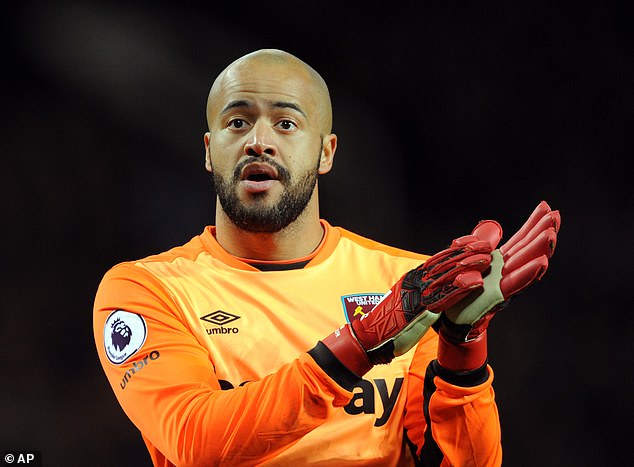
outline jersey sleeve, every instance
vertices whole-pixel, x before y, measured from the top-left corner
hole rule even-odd
[[[167,290],[148,272],[132,263],[123,263],[106,273],[97,291],[93,314],[94,335],[100,362],[122,408],[147,441],[154,446],[172,463],[178,465],[212,465],[221,459],[229,465],[254,465],[275,456],[328,419],[332,411],[347,404],[353,394],[339,385],[306,353],[264,378],[233,389],[222,390],[214,373],[213,358],[204,347],[200,345],[179,314],[178,308]]]
[[[499,418],[492,385],[493,371],[488,365],[468,374],[458,374],[440,367],[436,359],[437,335],[430,331],[418,345],[408,373],[407,398],[404,425],[407,439],[416,458],[422,461],[423,465],[482,465],[493,466],[502,464],[501,432]]]

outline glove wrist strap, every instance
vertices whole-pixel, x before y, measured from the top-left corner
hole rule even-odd
[[[353,334],[349,324],[346,324],[321,341],[341,363],[356,375],[360,377],[369,371],[373,366],[365,350]]]
[[[438,361],[441,366],[446,369],[459,372],[470,371],[477,369],[486,363],[487,359],[487,334],[486,330],[474,339],[467,342],[456,342],[446,337],[441,329],[439,334],[438,353]]]

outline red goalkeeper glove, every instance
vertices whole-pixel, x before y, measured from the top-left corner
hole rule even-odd
[[[483,277],[484,285],[477,291],[468,295],[465,299],[445,310],[440,319],[439,334],[438,361],[443,368],[460,372],[473,370],[483,366],[487,359],[486,333],[489,322],[498,311],[506,306],[511,298],[542,277],[547,269],[556,245],[557,235],[561,221],[559,211],[552,211],[546,202],[542,201],[537,207],[519,231],[497,250],[496,248],[502,236],[502,229],[497,222],[488,220],[478,224],[472,234],[477,240],[488,242],[493,250],[490,271]]]
[[[483,284],[481,272],[489,268],[492,248],[489,242],[479,240],[471,235],[471,242],[456,240],[451,247],[436,254],[419,267],[408,272],[384,295],[379,303],[369,312],[351,324],[346,324],[321,341],[340,362],[357,376],[361,376],[371,369],[374,364],[388,363],[395,357],[403,354],[412,348],[438,318],[440,311],[453,305],[475,289],[481,288]]]

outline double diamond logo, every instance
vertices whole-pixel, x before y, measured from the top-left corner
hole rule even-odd
[[[222,326],[237,320],[241,317],[222,310],[218,310],[199,318],[210,323],[217,325]]]

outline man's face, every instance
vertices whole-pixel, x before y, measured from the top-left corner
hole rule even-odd
[[[223,210],[235,225],[244,230],[256,232],[277,232],[293,222],[301,213],[313,197],[318,174],[328,172],[331,164],[323,165],[323,137],[320,131],[320,105],[311,89],[311,79],[300,67],[257,61],[237,66],[227,72],[218,85],[208,110],[210,130],[205,139],[207,169],[212,172],[218,199]]]

